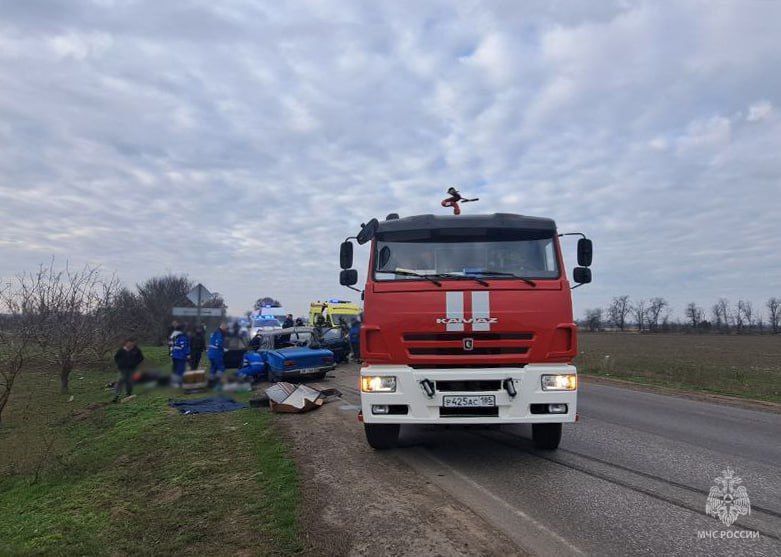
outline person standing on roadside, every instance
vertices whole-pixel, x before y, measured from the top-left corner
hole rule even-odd
[[[124,385],[126,396],[131,396],[133,388],[133,375],[135,371],[144,359],[143,355],[134,338],[127,338],[123,343],[122,347],[115,353],[114,360],[118,368],[119,374],[115,389],[115,395],[112,402],[118,402]]]
[[[171,353],[173,372],[171,379],[173,386],[181,386],[183,377],[190,352],[190,348],[188,336],[184,332],[184,325],[178,324],[171,336]]]
[[[288,313],[282,325],[282,329],[288,329],[294,327],[295,323],[293,319],[293,315]],[[283,345],[290,344],[291,334],[279,335],[279,342]]]
[[[169,350],[169,357],[172,353],[174,333],[179,325],[179,321],[174,320],[168,328],[166,334],[168,350]],[[173,361],[172,358],[172,363],[171,374],[173,375],[175,372]]]
[[[206,348],[206,343],[204,326],[201,325],[194,331],[190,339],[190,366],[191,370],[195,370],[199,367],[202,355]]]
[[[225,370],[224,356],[226,335],[228,327],[226,322],[222,322],[216,330],[212,334],[209,341],[208,352],[208,356],[210,363],[210,376],[213,381],[216,377],[220,381]]]
[[[361,358],[360,351],[360,337],[361,323],[358,319],[354,319],[351,324],[349,331],[349,340],[354,361],[360,362]]]

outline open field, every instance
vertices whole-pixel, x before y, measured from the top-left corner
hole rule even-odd
[[[757,399],[781,403],[781,335],[753,335],[598,333],[580,332],[579,337],[579,355],[576,362],[582,373],[616,378],[639,382]]]
[[[59,393],[57,377],[37,371],[21,375],[0,431],[0,554],[201,554],[232,555],[246,553],[280,554],[301,551],[296,521],[298,510],[298,486],[295,465],[270,428],[270,415],[248,409],[224,414],[186,416],[174,412],[166,406],[171,390],[138,391],[141,396],[122,404],[106,404],[112,395],[103,386],[114,378],[114,372],[75,372],[71,380],[73,400]],[[148,361],[166,363],[165,349],[144,348]],[[236,395],[236,399],[247,399],[247,392]]]

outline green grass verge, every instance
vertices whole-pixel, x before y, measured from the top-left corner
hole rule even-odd
[[[297,528],[299,490],[295,465],[270,426],[271,416],[253,409],[213,415],[181,415],[166,407],[172,392],[161,390],[140,392],[136,399],[120,404],[104,404],[112,395],[103,388],[114,374],[97,372],[73,377],[73,402],[56,392],[56,381],[41,373],[25,373],[15,391],[5,424],[0,429],[0,467],[0,555],[44,554],[49,555],[288,554],[302,551]],[[145,350],[148,361],[156,358],[156,350]],[[246,401],[248,392],[234,396]]]

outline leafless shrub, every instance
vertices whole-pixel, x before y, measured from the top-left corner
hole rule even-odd
[[[626,320],[631,310],[628,294],[623,296],[613,297],[607,310],[607,314],[609,322],[623,332],[626,325]]]
[[[599,331],[602,327],[602,313],[603,313],[601,308],[595,308],[593,309],[587,309],[585,313],[585,324],[590,332],[594,332]]]
[[[704,312],[702,308],[698,306],[695,302],[691,302],[686,306],[685,314],[692,328],[696,329],[700,327],[704,318]]]
[[[77,364],[92,364],[102,360],[124,331],[115,326],[118,318],[114,304],[115,298],[120,289],[120,284],[115,277],[105,278],[98,267],[88,265],[75,272],[67,264],[64,270],[56,270],[53,262],[48,266],[41,266],[37,272],[24,274],[18,277],[24,302],[23,313],[30,319],[36,342],[46,359],[58,372],[62,391],[67,392],[71,372]]]
[[[31,321],[23,310],[26,301],[18,282],[12,281],[0,288],[0,312],[2,316],[0,323],[0,422],[2,418],[2,414],[9,400],[14,383],[28,361],[34,342],[35,336]]]
[[[775,333],[779,332],[781,317],[781,300],[775,297],[771,297],[766,303],[769,313],[769,322],[772,332]]]
[[[144,317],[145,323],[144,327],[151,340],[161,343],[165,343],[167,330],[172,318],[172,311],[175,306],[187,303],[186,295],[193,286],[192,281],[184,275],[176,275],[170,274],[150,278],[137,286],[140,303]]]
[[[753,306],[751,302],[746,300],[739,300],[736,308],[734,320],[737,329],[741,332],[745,329],[751,329],[754,324],[754,317]]]
[[[659,326],[660,321],[666,321],[667,317],[668,317],[666,312],[669,305],[665,299],[660,297],[655,297],[650,299],[646,313],[647,322],[650,330],[657,330]]]
[[[712,307],[713,326],[717,329],[723,331],[729,330],[731,317],[731,312],[729,302],[726,298],[720,298]]]
[[[630,310],[637,324],[638,329],[641,333],[643,331],[646,323],[647,301],[643,299],[640,299],[632,305]]]

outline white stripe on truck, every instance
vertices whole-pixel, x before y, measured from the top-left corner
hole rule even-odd
[[[472,291],[472,331],[486,331],[490,330],[490,302],[489,291]]]
[[[449,319],[455,319],[459,322],[448,322],[446,325],[446,331],[464,331],[464,326],[463,322],[464,314],[464,292],[446,292],[446,317]]]

